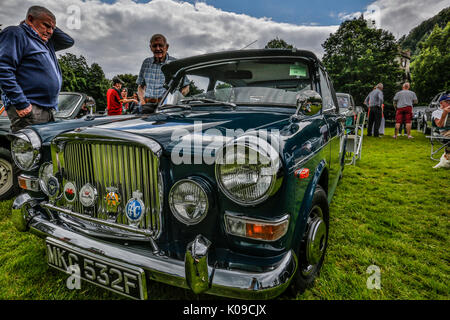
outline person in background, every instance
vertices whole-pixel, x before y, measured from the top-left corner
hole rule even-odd
[[[55,52],[61,50],[69,48],[74,45],[74,40],[56,26],[56,18],[52,12],[42,6],[31,6],[26,13],[26,19],[17,26],[11,26],[4,29],[0,34],[0,86],[2,93],[2,98],[9,118],[11,122],[11,130],[15,132],[29,125],[54,121],[53,113],[58,107],[58,98],[62,83],[62,73]]]
[[[141,106],[138,100],[138,96],[136,92],[134,93],[133,94],[133,100],[129,105],[129,112],[133,114],[140,114],[141,112]]]
[[[432,113],[432,120],[439,129],[440,127],[439,133],[444,136],[449,137],[450,137],[450,123],[448,115],[450,112],[450,94],[445,94],[439,99],[440,107],[440,108],[436,110]]]
[[[398,135],[401,122],[406,122],[406,130],[408,139],[412,139],[411,132],[412,121],[413,113],[413,104],[417,104],[418,100],[416,94],[412,91],[410,91],[410,85],[407,81],[402,85],[402,90],[396,93],[393,100],[394,107],[396,108],[396,117],[395,134],[392,138],[396,139]]]
[[[126,88],[122,88],[121,93],[122,112],[122,114],[125,114],[130,113],[130,108],[129,110],[130,103],[138,103],[137,99],[133,98],[128,98],[128,89]]]
[[[400,125],[399,132],[399,136],[406,136],[406,126],[404,122],[403,121]]]
[[[379,137],[379,131],[382,115],[382,108],[384,96],[382,91],[383,89],[383,84],[379,83],[369,94],[365,99],[364,104],[368,106],[370,110],[369,111],[369,118],[368,123],[367,136],[372,136],[372,130],[374,137]]]
[[[382,117],[380,123],[379,131],[379,135],[383,136],[385,131],[385,126],[384,109],[384,105],[383,103],[381,107],[382,111]]]
[[[169,45],[164,35],[160,34],[154,34],[150,40],[150,49],[154,56],[146,58],[143,62],[136,82],[138,85],[138,93],[139,101],[142,107],[142,113],[153,113],[157,105],[161,100],[166,90],[163,86],[165,79],[164,75],[161,70],[161,66],[177,59],[168,55],[168,51]],[[189,93],[189,83],[187,79],[185,79],[185,83],[181,91],[184,96]]]
[[[123,82],[120,78],[116,77],[114,77],[112,81],[113,82],[113,86],[107,91],[107,115],[121,115],[122,113],[121,90],[123,83]]]

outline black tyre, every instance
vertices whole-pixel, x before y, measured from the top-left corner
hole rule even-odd
[[[10,151],[4,148],[0,147],[0,201],[4,200],[9,199],[18,192],[18,183],[17,178],[15,172],[16,168],[12,159]]]
[[[306,229],[298,251],[299,266],[292,282],[292,289],[294,294],[302,293],[308,288],[312,287],[315,280],[318,276],[323,263],[328,243],[329,223],[329,208],[326,194],[321,186],[317,186],[313,197],[311,209],[308,217]]]
[[[426,120],[424,118],[423,123],[422,130],[423,134],[427,134],[428,128]]]

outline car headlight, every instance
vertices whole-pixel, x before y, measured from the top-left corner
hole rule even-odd
[[[23,129],[12,135],[13,137],[11,144],[11,151],[13,159],[17,166],[21,169],[27,171],[35,169],[39,161],[41,156],[40,151],[41,145],[41,141],[39,137],[33,130],[29,129]]]
[[[258,204],[264,201],[278,190],[281,185],[282,180],[281,171],[281,162],[276,146],[269,144],[267,140],[260,137],[250,136],[243,136],[228,144],[217,152],[215,172],[218,185],[222,192],[231,200],[243,206],[250,206]]]
[[[172,212],[177,219],[181,222],[188,225],[196,224],[203,220],[207,215],[211,200],[209,188],[207,186],[206,182],[199,178],[192,178],[188,179],[184,179],[179,181],[174,184],[169,193],[169,204]]]

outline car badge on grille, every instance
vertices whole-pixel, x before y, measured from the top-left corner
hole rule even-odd
[[[133,198],[132,198],[127,202],[125,210],[126,214],[126,215],[131,225],[138,225],[140,220],[141,220],[145,211],[145,206],[143,201],[142,200],[142,193],[138,191],[134,191],[136,192],[133,192]]]
[[[109,187],[111,188],[107,188],[108,193],[106,194],[105,198],[107,211],[110,212],[116,213],[119,206],[121,202],[121,197],[119,193],[118,194],[118,189],[113,187]]]
[[[56,196],[60,187],[60,186],[59,182],[57,178],[53,176],[52,176],[48,179],[47,184],[47,190],[50,197]]]
[[[70,181],[66,183],[64,187],[64,198],[69,202],[73,202],[76,198],[77,194],[77,190],[75,186],[72,182],[71,183]]]
[[[90,207],[94,206],[97,196],[97,191],[91,184],[87,183],[80,189],[80,193],[79,198],[82,205],[86,207]]]

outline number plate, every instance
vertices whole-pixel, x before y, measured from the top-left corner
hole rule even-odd
[[[146,289],[145,274],[142,269],[131,265],[115,261],[75,247],[57,240],[46,238],[47,257],[47,261],[50,266],[67,273],[74,275],[73,271],[69,271],[71,266],[78,266],[80,272],[79,277],[84,280],[117,293],[135,299],[146,299],[147,295]]]

